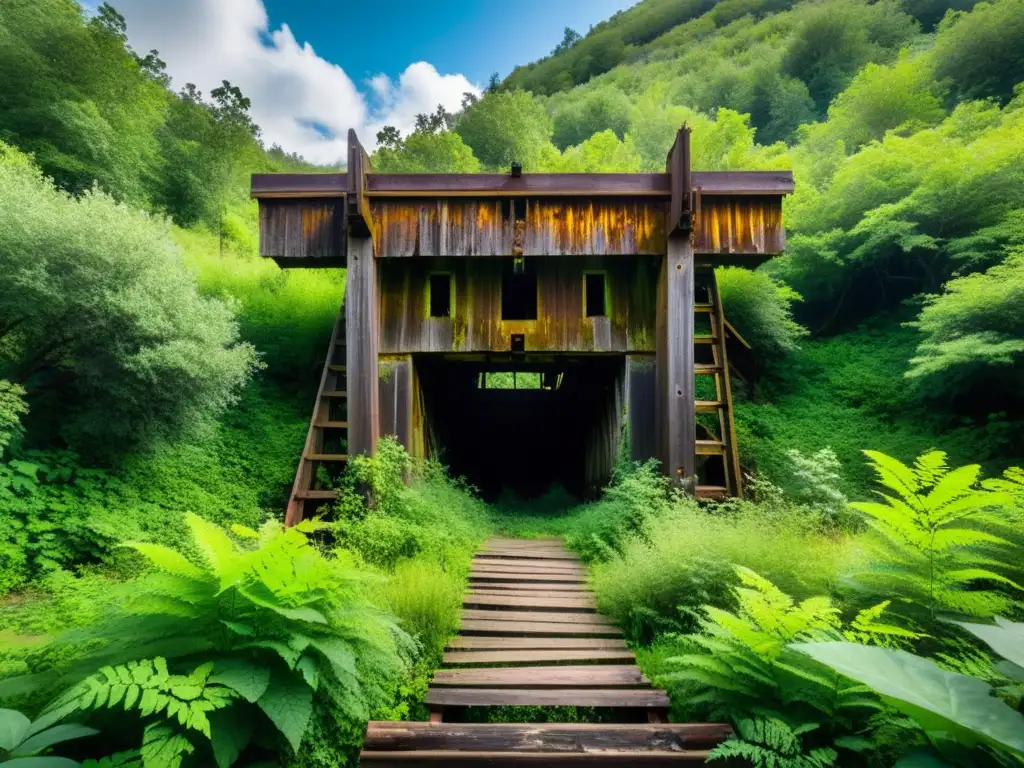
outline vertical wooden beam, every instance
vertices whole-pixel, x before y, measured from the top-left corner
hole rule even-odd
[[[350,236],[348,244],[348,261],[346,299],[347,380],[348,386],[348,455],[374,454],[379,433],[378,338],[378,297],[377,278],[372,239]]]
[[[669,236],[681,232],[689,233],[692,227],[692,190],[691,173],[690,130],[685,124],[677,133],[675,141],[668,155],[666,166],[671,182],[671,196],[668,214],[667,229]]]
[[[391,356],[381,354],[378,365],[378,375],[380,410],[380,435],[394,435],[410,455],[415,455],[412,442],[413,396],[413,365],[411,355]]]
[[[626,408],[630,447],[630,458],[634,461],[646,461],[652,458],[658,458],[661,454],[656,435],[656,422],[657,382],[655,370],[656,365],[654,355],[626,355],[626,390],[627,404]]]
[[[663,335],[658,348],[659,425],[662,430],[660,437],[664,470],[677,482],[692,485],[691,480],[696,472],[696,432],[694,374],[694,259],[689,233],[670,237],[661,283],[664,302],[659,304],[659,329]]]

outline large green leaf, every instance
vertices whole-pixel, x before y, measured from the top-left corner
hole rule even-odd
[[[224,659],[216,662],[214,674],[210,677],[209,682],[224,685],[231,688],[237,692],[248,702],[255,703],[266,691],[270,681],[270,671],[266,666],[257,664],[243,659]]]
[[[12,756],[17,757],[30,755],[54,744],[94,735],[100,732],[95,729],[72,723],[66,723],[44,730],[28,738],[11,751]]]
[[[23,740],[29,729],[30,719],[16,710],[8,709],[0,709],[0,749],[7,751],[11,750]]]
[[[242,707],[232,707],[211,713],[209,717],[211,732],[210,737],[211,745],[218,768],[228,768],[234,763],[251,740],[253,732],[252,711]]]
[[[68,758],[48,756],[50,757],[28,757],[18,758],[2,763],[3,768],[80,768],[80,764],[77,762]]]
[[[970,632],[983,641],[1000,656],[1020,667],[1024,667],[1024,623],[1014,623],[1000,617],[995,617],[996,625],[984,625],[957,621],[953,622]]]
[[[259,699],[258,704],[291,745],[297,753],[312,714],[313,691],[300,676],[275,670],[266,693]]]
[[[844,642],[797,643],[791,646],[846,676],[865,683],[884,697],[896,708],[914,718],[927,731],[964,729],[991,743],[1024,753],[1024,717],[991,694],[991,688],[980,680],[944,670],[930,660],[903,651]]]

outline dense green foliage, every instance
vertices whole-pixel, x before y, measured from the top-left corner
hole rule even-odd
[[[262,145],[245,96],[227,81],[205,98],[187,83],[172,91],[158,54],[131,51],[122,18],[108,5],[87,14],[74,0],[9,0],[0,4],[0,532],[0,687],[20,711],[0,710],[0,755],[50,749],[34,739],[81,736],[57,748],[90,766],[149,768],[274,764],[314,768],[352,764],[366,718],[423,718],[426,684],[458,622],[469,557],[490,530],[560,535],[588,561],[600,608],[622,625],[648,673],[671,691],[675,719],[729,718],[738,735],[714,755],[766,766],[1012,765],[1021,745],[991,723],[1020,723],[1024,473],[1013,468],[1024,454],[1024,114],[1021,0],[681,0],[646,0],[579,35],[569,28],[550,58],[519,68],[457,111],[420,115],[411,134],[381,129],[372,163],[381,172],[505,172],[516,162],[529,172],[659,171],[678,126],[691,126],[696,170],[792,169],[798,187],[785,204],[788,252],[757,270],[719,269],[725,314],[749,346],[733,391],[748,498],[710,506],[682,496],[652,465],[620,465],[603,497],[584,506],[555,492],[546,502],[511,503],[497,516],[436,462],[413,460],[391,439],[372,457],[354,457],[323,520],[284,532],[279,523],[345,276],[337,271],[285,272],[256,256],[256,209],[247,196],[249,172],[309,169],[299,158]],[[587,720],[590,711],[498,711],[486,717]],[[962,716],[966,710],[992,715],[988,725]]]

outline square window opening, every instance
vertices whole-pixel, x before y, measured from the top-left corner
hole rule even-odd
[[[538,311],[537,290],[537,275],[532,263],[524,259],[506,260],[502,276],[502,295],[501,300],[503,320],[536,320]]]
[[[586,273],[584,277],[585,283],[585,317],[600,317],[607,315],[605,284],[605,275],[601,273]]]
[[[439,318],[452,317],[452,289],[451,274],[432,274],[429,278],[429,293],[430,317]]]

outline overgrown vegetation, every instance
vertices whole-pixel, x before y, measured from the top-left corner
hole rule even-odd
[[[366,718],[423,718],[426,683],[457,623],[470,554],[496,525],[524,535],[558,534],[590,563],[599,605],[625,628],[647,672],[670,690],[676,719],[729,718],[738,736],[715,754],[765,766],[1019,765],[1022,759],[1024,496],[1024,378],[1024,73],[1022,0],[849,0],[646,0],[579,35],[569,28],[550,57],[519,68],[458,111],[420,115],[411,135],[383,128],[372,161],[381,172],[555,171],[659,171],[677,127],[691,125],[696,170],[793,169],[797,192],[786,201],[787,253],[757,270],[719,269],[726,316],[752,348],[733,393],[748,499],[700,505],[676,492],[653,466],[620,466],[602,499],[565,512],[575,499],[510,503],[496,516],[437,464],[412,460],[392,439],[352,462],[338,503],[317,522],[284,532],[278,524],[308,420],[318,369],[345,286],[342,272],[283,271],[256,256],[256,210],[247,193],[250,172],[312,169],[302,159],[262,144],[245,95],[228,81],[205,97],[187,83],[171,87],[158,53],[130,50],[123,19],[107,4],[87,14],[74,0],[8,0],[0,5],[0,588],[0,687],[0,761],[72,759],[88,766],[288,765],[309,768],[353,764]],[[596,712],[491,712],[490,718],[589,719]]]

